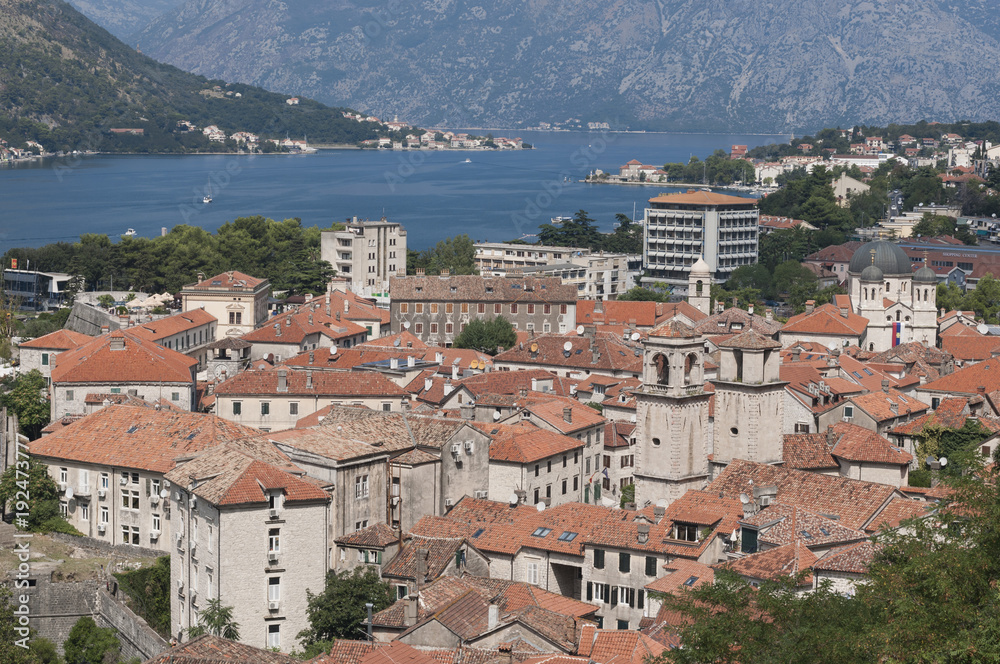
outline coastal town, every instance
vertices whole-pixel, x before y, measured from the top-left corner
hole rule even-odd
[[[639,662],[685,646],[677,601],[724,578],[758,589],[780,581],[798,598],[832,591],[848,599],[863,590],[886,542],[940,519],[955,492],[945,475],[982,473],[1000,442],[1000,328],[980,312],[943,306],[939,286],[973,294],[1000,273],[992,221],[937,208],[981,243],[910,234],[925,212],[902,209],[849,240],[805,255],[800,265],[835,295],[799,307],[718,295],[741,267],[757,264],[762,243],[775,234],[816,230],[805,220],[761,214],[755,199],[695,188],[652,196],[641,217],[642,253],[496,242],[474,244],[472,273],[407,268],[407,230],[394,220],[348,218],[341,229],[322,231],[320,251],[334,272],[317,293],[288,296],[263,277],[234,270],[191,273],[178,293],[70,290],[76,275],[4,265],[5,294],[34,311],[68,309],[65,327],[41,336],[14,339],[15,376],[35,376],[48,408],[45,427],[29,436],[8,407],[0,451],[5,470],[29,456],[53,486],[67,534],[52,535],[77,558],[104,560],[92,576],[66,576],[64,560],[38,554],[25,589],[37,613],[31,628],[60,647],[78,618],[89,616],[118,630],[124,655],[148,662],[205,661],[224,651],[227,661],[368,664],[401,657],[417,662],[544,663],[615,664],[623,657]],[[894,159],[949,161],[942,183],[1000,167],[1000,147],[944,136],[923,155],[898,156],[877,139],[857,143],[861,155],[790,156],[756,166],[756,175],[848,163],[862,174],[831,179],[826,197],[848,200],[865,189],[865,170]],[[156,626],[113,571],[149,569],[167,555],[166,623]],[[351,633],[328,640],[317,622],[330,582],[366,584]],[[617,178],[630,182],[667,176],[636,161],[622,165]],[[499,324],[510,333],[505,341],[469,341],[475,331]],[[662,288],[670,297],[629,300],[628,293]],[[230,632],[200,630],[223,611]],[[946,447],[947,432],[962,432],[962,446]],[[734,146],[729,159],[745,159],[745,146]]]

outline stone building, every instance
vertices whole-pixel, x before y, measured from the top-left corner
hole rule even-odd
[[[213,341],[229,336],[240,336],[262,325],[268,316],[268,299],[270,295],[270,282],[266,279],[260,279],[232,270],[207,279],[199,272],[197,282],[183,287],[181,291],[182,309],[186,312],[201,308],[217,319],[216,337]]]
[[[62,352],[72,350],[93,340],[92,337],[66,329],[61,329],[40,337],[22,342],[18,346],[20,368],[23,374],[36,369],[44,376],[47,387],[51,382],[51,373],[55,363],[56,356]]]
[[[322,231],[321,236],[321,259],[330,263],[337,272],[338,277],[345,279],[353,292],[366,296],[388,292],[390,278],[395,276],[397,272],[406,268],[407,248],[407,231],[398,223],[390,222],[384,217],[377,221],[361,220],[354,217],[346,223],[343,231]]]
[[[51,415],[53,419],[66,415],[86,412],[85,400],[89,393],[132,394],[152,403],[167,399],[174,407],[192,411],[197,407],[195,390],[198,361],[174,350],[167,349],[129,330],[119,330],[97,338],[75,349],[60,354],[51,375],[52,385]]]
[[[478,428],[490,435],[489,456],[489,499],[503,503],[515,495],[532,505],[542,504],[549,506],[570,502],[580,502],[587,477],[583,477],[584,441],[566,435],[542,429],[528,423],[512,425],[477,423]]]
[[[576,327],[576,287],[562,284],[558,278],[535,278],[516,275],[507,277],[486,277],[475,275],[450,275],[444,270],[441,276],[392,277],[389,281],[392,297],[390,308],[392,333],[396,334],[405,329],[426,343],[449,346],[469,321],[475,319],[490,320],[497,316],[506,317],[516,330],[540,333],[564,333]]]
[[[208,346],[216,340],[217,319],[202,308],[197,308],[143,324],[129,329],[134,334],[168,349],[179,352],[196,360],[198,371],[204,370],[212,354]]]
[[[301,647],[297,634],[310,626],[307,617],[307,592],[320,593],[324,588],[332,540],[330,525],[330,498],[322,482],[306,478],[286,461],[257,459],[237,449],[227,447],[211,450],[166,473],[171,485],[171,613],[171,633],[183,641],[186,630],[199,623],[198,613],[213,599],[233,608],[233,620],[240,625],[240,641],[249,645],[288,652]]]

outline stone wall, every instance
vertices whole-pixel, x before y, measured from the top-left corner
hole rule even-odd
[[[125,544],[115,544],[92,537],[80,536],[52,532],[46,535],[51,538],[77,547],[85,547],[103,554],[108,554],[150,557],[158,557],[170,555],[170,549],[160,550]]]
[[[91,336],[99,336],[103,326],[108,326],[111,331],[120,329],[120,319],[104,310],[96,307],[85,304],[78,299],[74,304],[66,323],[65,328],[77,332]]]
[[[121,643],[121,660],[125,661],[135,658],[144,661],[152,658],[169,648],[169,644],[141,618],[103,588],[99,588],[96,596],[97,604],[97,613],[95,620],[100,627],[110,627],[114,628]]]

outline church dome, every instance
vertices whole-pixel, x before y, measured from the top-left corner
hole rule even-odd
[[[691,269],[690,274],[705,275],[709,275],[711,271],[709,266],[702,256],[699,256],[698,260],[692,265]]]
[[[913,278],[913,282],[936,284],[937,282],[937,277],[933,270],[925,265],[914,273]]]
[[[884,279],[883,271],[874,265],[869,265],[862,270],[860,275],[861,281],[872,282],[880,282]]]
[[[881,270],[883,275],[896,277],[903,276],[910,277],[912,273],[911,261],[904,251],[899,246],[882,240],[867,243],[854,252],[849,264],[848,273],[858,274],[867,267],[873,265]],[[874,250],[874,263],[871,257]]]

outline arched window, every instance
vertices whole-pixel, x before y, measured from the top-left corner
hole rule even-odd
[[[890,292],[890,283],[888,282],[886,282],[885,287],[885,289],[887,293]]]
[[[904,320],[906,321],[904,322],[909,322],[910,320],[910,316],[906,316]]]
[[[656,370],[657,383],[664,386],[669,384],[669,361],[668,357],[662,354],[657,354],[654,359],[654,363]]]
[[[930,289],[925,289],[924,294],[924,301],[930,301],[930,297],[929,295]]]
[[[697,296],[701,296],[703,291],[703,284],[702,280],[698,280],[696,283],[695,293]]]
[[[688,355],[685,357],[684,372],[684,385],[686,386],[691,384],[692,378],[692,371],[697,361],[696,357],[693,353]]]
[[[870,343],[869,345],[869,349],[870,351],[874,351],[874,343]]]

